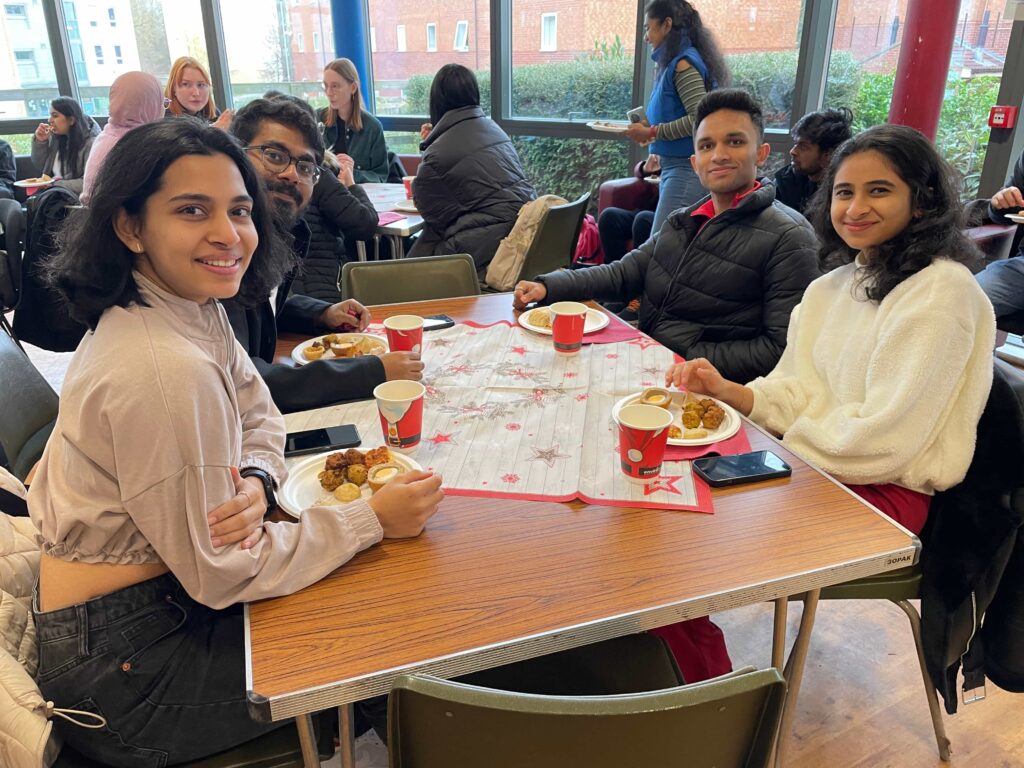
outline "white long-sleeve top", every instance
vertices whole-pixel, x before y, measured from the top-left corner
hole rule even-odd
[[[381,526],[367,502],[306,509],[298,523],[266,523],[259,543],[248,551],[236,545],[212,547],[207,513],[235,495],[229,467],[259,467],[284,480],[284,422],[258,372],[233,335],[223,308],[214,300],[203,305],[172,295],[137,273],[135,277],[147,306],[112,307],[103,314],[95,332],[85,336],[71,362],[64,382],[58,418],[27,500],[44,552],[61,559],[97,563],[164,563],[194,599],[213,608],[294,592],[320,579],[383,536]]]
[[[847,484],[892,483],[927,494],[953,486],[964,478],[974,452],[977,426],[992,384],[995,323],[993,308],[967,268],[946,258],[936,258],[932,264],[901,283],[879,303],[865,300],[854,262],[812,281],[790,319],[786,349],[772,373],[748,383],[754,394],[751,419],[782,436],[785,446]]]

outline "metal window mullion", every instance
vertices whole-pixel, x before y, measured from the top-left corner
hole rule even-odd
[[[229,70],[220,4],[219,0],[200,0],[202,19],[210,73],[215,99],[225,109],[233,107],[233,96]]]
[[[74,67],[64,11],[63,3],[56,1],[49,3],[44,3],[43,9],[58,89],[61,95],[69,96],[77,101],[81,101],[77,79],[74,72]]]
[[[790,121],[790,127],[803,115],[821,108],[823,102],[832,48],[832,43],[839,0],[805,0],[804,12]]]
[[[512,109],[512,57],[511,0],[489,0],[491,36],[490,44],[491,82],[491,118],[508,133],[508,123],[513,114]]]
[[[646,53],[646,45],[643,28],[645,12],[645,0],[637,0],[636,9],[636,30],[634,42],[634,65],[631,106],[638,106],[645,103],[645,97],[653,82],[653,72],[650,66],[650,60]],[[631,171],[641,159],[645,158],[649,154],[648,149],[635,142],[630,141],[628,160]]]

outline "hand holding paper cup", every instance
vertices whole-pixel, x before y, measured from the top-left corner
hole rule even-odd
[[[617,419],[618,427],[620,464],[623,472],[631,481],[642,482],[656,477],[660,474],[668,436],[669,427],[672,423],[672,413],[667,409],[651,405],[629,405],[620,410]]]
[[[548,307],[552,315],[552,336],[555,349],[559,354],[568,355],[577,354],[581,349],[588,308],[582,303],[565,301],[552,304]]]
[[[377,403],[384,440],[388,447],[404,452],[411,452],[419,445],[421,438],[425,387],[418,382],[403,380],[395,380],[382,383],[372,391]]]
[[[386,331],[390,352],[409,351],[420,353],[422,348],[423,328],[423,318],[413,315],[397,315],[384,319],[383,324]]]

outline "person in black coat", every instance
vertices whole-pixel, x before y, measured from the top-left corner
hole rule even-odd
[[[977,277],[979,283],[992,302],[998,318],[1024,311],[1024,235],[1024,225],[1017,221],[1017,231],[1014,237],[1014,245],[1019,247],[1019,252],[1009,258],[991,262]],[[1016,162],[1004,187],[991,198],[986,211],[989,221],[1003,226],[1012,222],[1005,214],[1024,215],[1024,152]]]
[[[423,366],[417,353],[396,352],[383,355],[314,361],[300,367],[274,363],[278,331],[315,335],[334,330],[364,330],[370,319],[369,311],[354,299],[334,304],[302,295],[289,295],[294,273],[277,288],[274,308],[269,299],[256,307],[246,307],[234,299],[222,302],[238,341],[248,353],[267,384],[276,405],[284,413],[325,406],[342,401],[369,398],[375,385],[391,379],[421,379]],[[282,231],[287,233],[299,265],[308,250],[309,228],[301,218],[317,184],[335,185],[333,195],[350,195],[339,181],[319,172],[324,150],[311,110],[291,97],[255,100],[239,110],[231,124],[231,132],[242,142],[275,203]]]
[[[13,150],[10,144],[4,140],[0,140],[0,199],[14,199],[14,189],[13,185],[17,178],[16,164]]]
[[[790,164],[777,171],[774,177],[776,188],[776,199],[805,215],[809,203],[830,163],[834,150],[853,135],[851,125],[853,117],[852,112],[846,108],[823,110],[806,114],[795,124],[791,132],[794,144],[789,153],[791,158]]]
[[[482,282],[499,243],[511,230],[521,207],[537,195],[525,175],[520,160],[508,135],[481,111],[478,82],[472,72],[462,65],[448,64],[439,70],[431,86],[429,132],[420,147],[423,154],[413,186],[413,200],[425,223],[424,230],[409,253],[410,257],[444,254],[468,253],[472,256]]]
[[[727,370],[734,381],[749,381],[774,369],[785,347],[790,316],[809,283],[820,275],[817,259],[817,241],[809,224],[800,214],[776,201],[774,185],[756,180],[757,166],[764,162],[771,148],[763,140],[763,119],[759,105],[744,91],[725,89],[710,92],[701,102],[696,115],[694,167],[710,196],[670,215],[662,229],[643,245],[616,262],[580,270],[555,272],[517,284],[513,301],[519,309],[534,301],[552,302],[569,299],[627,300],[641,295],[638,328],[685,358],[707,357],[720,371]]]

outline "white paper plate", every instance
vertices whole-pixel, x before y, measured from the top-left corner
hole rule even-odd
[[[340,332],[333,334],[347,340],[365,339],[369,339],[379,344],[380,348],[377,354],[382,354],[388,352],[388,344],[385,338],[371,334],[361,333],[350,333]],[[319,336],[307,340],[294,347],[291,354],[292,359],[299,365],[303,365],[313,361],[307,359],[303,354],[303,350],[310,346],[316,341],[325,337]],[[320,359],[338,359],[329,348]]]
[[[14,182],[14,186],[21,188],[36,188],[48,186],[53,184],[58,180],[53,178],[46,180],[41,180],[27,179]]]
[[[411,200],[397,201],[392,207],[393,210],[399,212],[415,214],[419,213],[418,209],[415,206],[415,202]]]
[[[661,184],[661,175],[656,175],[654,176],[648,176],[643,179],[645,182],[653,184]]]
[[[1024,214],[1005,214],[1005,217],[1018,224],[1024,224]]]
[[[319,472],[323,471],[326,458],[337,450],[307,457],[292,466],[287,479],[277,495],[279,506],[285,512],[297,518],[301,515],[302,511],[314,505],[319,501],[325,505],[334,505],[341,506],[345,503],[334,499],[333,494],[322,487],[318,479]],[[403,467],[406,471],[423,469],[415,460],[392,450],[390,463]],[[362,498],[369,498],[371,491],[365,483],[362,487]]]
[[[610,321],[609,316],[598,310],[588,308],[584,330],[584,334],[591,333],[602,329],[608,325]],[[535,325],[529,321],[531,313],[535,311],[540,311],[546,308],[535,308],[521,312],[518,318],[519,325],[525,329],[539,334],[551,336],[552,332],[550,327],[546,327]]]
[[[586,123],[587,127],[597,131],[621,134],[625,132],[630,123],[625,121],[590,121]]]
[[[731,437],[737,433],[741,425],[741,420],[737,412],[730,406],[714,398],[710,397],[725,411],[726,417],[717,429],[709,431],[708,437],[699,439],[669,438],[668,444],[676,446],[699,446],[711,444]],[[673,404],[669,406],[674,418],[674,424],[682,429],[681,418],[682,404],[685,400],[686,392],[672,391]],[[613,405],[612,418],[616,420],[621,409],[627,405],[636,403],[639,399],[642,392],[626,396]],[[704,399],[707,395],[700,395],[698,399]]]

